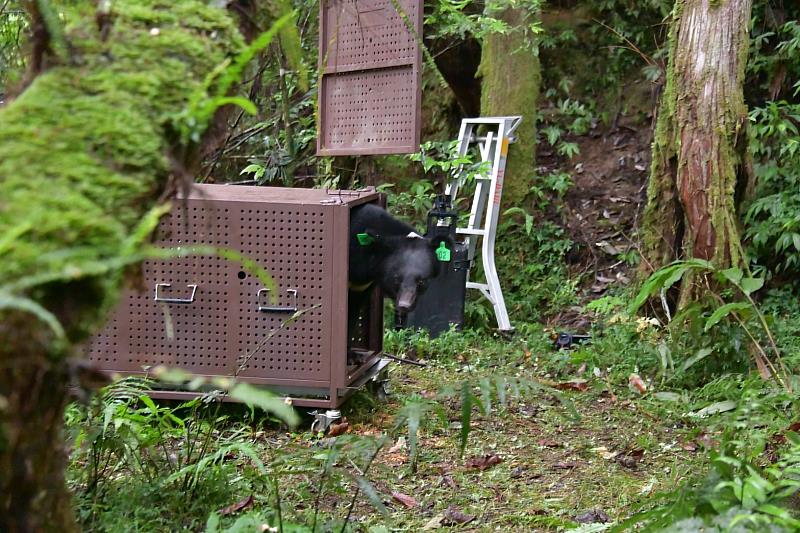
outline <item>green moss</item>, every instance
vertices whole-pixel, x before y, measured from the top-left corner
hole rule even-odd
[[[539,59],[535,44],[530,42],[534,37],[526,31],[513,31],[506,34],[493,34],[486,37],[483,44],[479,74],[482,78],[481,116],[499,116],[520,115],[524,118],[516,131],[516,142],[510,146],[506,169],[502,204],[509,206],[519,205],[528,193],[535,177],[536,119],[541,76]],[[508,8],[498,16],[512,28],[526,28],[530,26],[530,15],[521,8]]]
[[[201,87],[206,74],[240,50],[244,42],[226,12],[193,0],[178,1],[114,1],[110,33],[104,42],[93,25],[78,25],[68,30],[74,65],[54,68],[39,76],[21,96],[0,111],[0,235],[8,235],[17,227],[22,233],[0,249],[0,279],[10,284],[24,277],[69,269],[80,271],[92,264],[120,254],[120,246],[145,211],[152,205],[170,176],[170,117],[184,108],[190,95]],[[82,293],[113,295],[116,285],[106,277],[93,279],[94,287],[80,289]],[[37,299],[47,303],[49,294],[57,291],[59,299],[70,298],[68,286],[48,286],[36,292]],[[74,341],[89,332],[83,326],[73,331]],[[72,14],[83,13],[92,2],[86,2]]]

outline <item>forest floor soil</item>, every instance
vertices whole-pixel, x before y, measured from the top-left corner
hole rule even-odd
[[[540,175],[556,172],[565,172],[571,175],[574,185],[566,192],[560,212],[550,216],[565,229],[573,243],[573,247],[567,257],[571,279],[579,280],[579,299],[582,304],[611,293],[617,288],[629,286],[635,279],[640,258],[639,229],[646,201],[647,178],[650,167],[650,150],[652,138],[652,126],[650,117],[620,115],[611,125],[595,125],[586,135],[568,138],[579,146],[580,152],[570,159],[556,153],[554,149],[542,147],[538,155]],[[578,332],[585,332],[590,325],[580,306],[565,309],[549,320],[549,324],[570,328]]]
[[[586,523],[600,523],[628,518],[651,494],[673,490],[703,467],[707,455],[679,413],[665,410],[662,403],[634,398],[628,390],[616,391],[600,380],[553,382],[537,377],[534,369],[523,367],[498,369],[494,375],[509,371],[563,391],[568,406],[545,390],[510,400],[506,407],[495,405],[493,411],[482,413],[474,408],[468,444],[462,457],[458,446],[461,427],[460,401],[444,401],[443,420],[432,413],[423,419],[420,430],[415,470],[412,466],[407,435],[401,433],[380,453],[369,471],[365,473],[390,514],[382,517],[362,494],[350,519],[368,531],[370,526],[387,525],[391,531],[420,531],[450,526],[469,531],[556,531]],[[395,364],[390,378],[395,392],[385,404],[374,404],[364,395],[345,406],[343,413],[348,422],[350,434],[376,437],[389,430],[404,399],[415,397],[431,398],[452,380],[477,379],[453,365],[431,363],[424,369]],[[346,502],[330,493],[320,501],[327,516],[343,515]],[[290,447],[319,446],[314,436],[294,440]],[[296,481],[313,484],[305,473]],[[352,464],[353,475],[360,473]]]

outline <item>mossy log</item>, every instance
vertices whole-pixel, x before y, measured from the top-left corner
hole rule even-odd
[[[205,89],[204,81],[217,67],[240,51],[245,44],[234,19],[224,10],[196,0],[116,0],[112,3],[85,1],[71,4],[63,34],[66,46],[17,98],[0,110],[0,289],[18,288],[14,295],[37,303],[59,320],[66,334],[59,339],[32,313],[0,306],[0,531],[74,531],[70,497],[64,483],[63,415],[70,376],[70,358],[77,355],[77,346],[99,327],[106,309],[116,299],[122,277],[118,274],[88,275],[93,269],[122,253],[140,219],[165,193],[172,181],[194,163],[176,131],[174,117],[186,108],[191,95]],[[98,12],[98,5],[111,6],[110,11]]]
[[[741,266],[744,260],[738,226],[737,205],[741,195],[748,188],[749,172],[743,139],[747,121],[747,111],[743,96],[744,71],[748,54],[751,0],[678,0],[674,7],[667,72],[667,83],[659,106],[648,192],[648,200],[643,223],[643,273],[648,274],[674,260],[691,257],[709,260],[717,267]],[[697,295],[684,283],[681,300],[687,301]]]
[[[503,206],[519,206],[532,187],[535,174],[536,134],[536,119],[541,77],[540,64],[534,36],[528,31],[532,16],[526,9],[508,7],[496,16],[514,30],[504,34],[498,33],[488,35],[483,41],[481,61],[478,73],[482,78],[481,89],[481,116],[501,116],[520,115],[524,118],[515,133],[517,141],[510,146],[506,166],[503,199]]]

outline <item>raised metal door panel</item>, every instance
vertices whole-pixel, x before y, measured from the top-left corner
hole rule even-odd
[[[317,152],[321,155],[352,155],[410,153],[418,150],[420,139],[421,107],[421,68],[422,2],[418,0],[321,0],[320,55],[319,126]]]

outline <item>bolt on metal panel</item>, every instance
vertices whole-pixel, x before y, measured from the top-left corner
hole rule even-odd
[[[419,0],[322,0],[320,10],[320,58],[319,120],[317,146],[317,155],[354,155],[412,153],[418,150],[420,139],[421,111],[421,43],[423,3]]]

